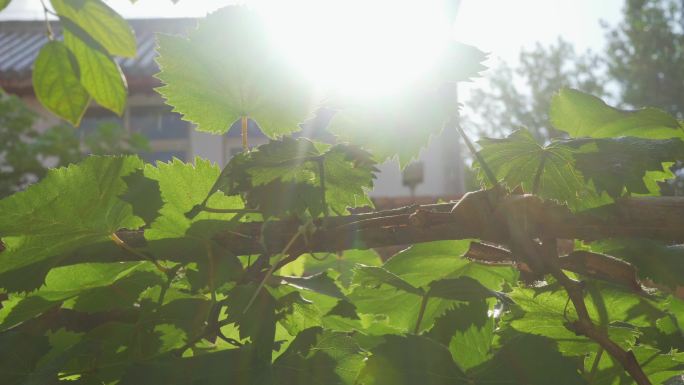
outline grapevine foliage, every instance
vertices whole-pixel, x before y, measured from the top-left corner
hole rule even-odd
[[[629,196],[658,194],[657,181],[668,177],[670,163],[684,158],[683,129],[675,118],[655,109],[621,111],[576,90],[562,89],[552,102],[550,116],[555,127],[570,134],[566,139],[540,145],[524,128],[503,139],[481,139],[479,153],[500,183],[487,192],[468,195],[453,213],[433,213],[472,221],[461,234],[445,234],[443,240],[412,245],[384,261],[367,246],[366,228],[397,231],[422,224],[419,211],[394,228],[400,213],[349,215],[349,209],[371,204],[366,192],[373,186],[376,162],[397,155],[404,165],[454,116],[454,83],[478,75],[484,55],[477,49],[456,42],[431,75],[411,86],[411,92],[362,105],[343,100],[330,101],[336,110],[329,127],[339,143],[322,143],[291,134],[310,114],[313,92],[283,68],[256,15],[237,5],[211,14],[187,37],[159,36],[161,93],[173,108],[204,131],[224,133],[238,120],[253,119],[272,141],[234,157],[223,170],[205,160],[146,164],[136,157],[91,157],[79,164],[51,171],[43,181],[0,202],[0,233],[4,250],[0,254],[0,377],[2,384],[378,384],[630,384],[640,369],[652,384],[660,384],[684,371],[684,302],[677,294],[682,285],[684,248],[655,239],[606,239],[588,244],[575,240],[576,252],[560,259],[582,284],[579,290],[559,268],[540,271],[521,241],[530,227],[516,208],[488,213],[484,203],[471,207],[474,197],[519,196],[519,192],[535,194],[548,213],[564,212],[594,216]],[[117,68],[108,55],[134,55],[130,32],[102,2],[51,1],[68,28],[65,43],[54,41],[45,46],[35,66],[36,93],[59,116],[78,121],[90,96],[108,108],[119,110],[119,92],[100,92],[88,79],[92,75],[114,84]],[[475,255],[473,238],[500,243],[520,259],[494,264]],[[383,244],[408,243],[394,233],[384,232]],[[74,64],[96,66],[77,77],[72,73]],[[617,280],[616,268],[636,276]],[[637,362],[626,365],[619,351]],[[513,226],[503,230],[500,221]]]

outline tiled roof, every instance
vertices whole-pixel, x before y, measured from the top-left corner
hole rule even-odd
[[[47,42],[46,31],[46,24],[42,21],[1,21],[0,26],[0,84],[6,87],[21,86],[28,81],[30,83],[31,68],[40,48]],[[149,77],[159,71],[154,59],[156,55],[155,48],[155,33],[184,34],[196,24],[195,19],[133,19],[128,21],[136,33],[137,43],[137,55],[133,58],[116,58],[127,78],[136,77]],[[58,22],[52,22],[51,26],[58,39],[62,39]]]

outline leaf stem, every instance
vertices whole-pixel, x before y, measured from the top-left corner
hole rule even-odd
[[[260,282],[257,288],[243,311],[243,314],[247,312],[266,283],[275,270],[279,263],[289,250],[294,243],[302,234],[304,231],[302,226],[294,235],[287,244],[279,255],[278,260],[270,266],[264,277]]]
[[[160,264],[153,258],[131,247],[118,237],[117,233],[111,233],[109,237],[115,244],[124,250],[136,256],[148,261],[152,262],[159,271],[166,274],[169,272],[169,269],[165,267]]]
[[[492,185],[494,187],[498,185],[498,181],[495,175],[480,153],[475,149],[474,145],[468,137],[458,122],[454,121],[453,123],[456,129],[464,141],[471,154],[474,156],[480,165],[488,180]]]
[[[419,332],[421,323],[425,313],[426,308],[429,298],[429,294],[425,293],[422,298],[420,306],[420,308],[418,316],[414,330],[414,334],[418,334]]]

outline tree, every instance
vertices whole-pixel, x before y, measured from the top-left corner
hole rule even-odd
[[[566,137],[539,144],[529,131],[519,130],[504,138],[479,140],[481,150],[473,152],[488,188],[467,194],[459,202],[354,214],[350,209],[368,204],[377,163],[390,157],[411,158],[441,128],[459,131],[469,148],[474,148],[458,124],[455,84],[478,74],[485,54],[473,47],[450,41],[435,71],[396,92],[358,103],[339,98],[328,129],[347,141],[330,145],[292,134],[307,116],[315,90],[299,82],[270,45],[260,16],[248,8],[230,5],[207,16],[187,37],[159,35],[160,93],[182,116],[206,131],[223,134],[237,123],[247,148],[249,118],[272,140],[235,156],[222,170],[205,160],[146,164],[136,156],[91,156],[70,167],[51,170],[41,182],[0,201],[0,235],[5,245],[0,253],[0,377],[3,383],[65,385],[85,383],[172,385],[419,384],[657,384],[676,379],[684,368],[683,301],[673,295],[684,282],[682,246],[684,239],[684,200],[658,198],[657,180],[663,177],[663,165],[684,155],[684,131],[677,118],[659,109],[620,110],[587,93],[565,87],[550,101],[549,122]],[[401,244],[412,245],[384,262],[369,248]],[[557,240],[572,240],[578,249],[560,253]],[[99,33],[102,23],[83,23],[88,33]],[[85,0],[79,4],[102,6],[98,0]],[[75,15],[60,14],[67,22]]]
[[[146,138],[138,134],[129,135],[118,125],[100,125],[92,132],[84,136],[84,146],[81,145],[77,131],[73,126],[64,124],[52,127],[42,133],[33,128],[36,118],[35,114],[17,97],[0,93],[0,197],[5,197],[23,189],[44,177],[50,167],[58,167],[76,163],[84,158],[86,153],[99,155],[139,153],[148,149]]]
[[[514,68],[508,64],[503,62],[488,75],[488,88],[474,89],[465,104],[464,125],[474,128],[477,132],[487,135],[497,135],[506,134],[520,127],[528,128],[538,140],[545,140],[559,136],[561,133],[553,128],[548,116],[551,97],[563,87],[570,87],[602,97],[606,95],[605,85],[606,81],[597,69],[601,67],[600,57],[590,52],[578,55],[571,44],[559,38],[556,44],[545,47],[538,43],[534,49],[521,51],[518,66]]]
[[[625,3],[623,11],[623,19],[620,24],[612,28],[606,25],[608,42],[605,52],[605,60],[609,76],[619,85],[620,92],[619,99],[623,105],[634,107],[652,106],[661,108],[680,118],[684,117],[684,53],[684,7],[681,2],[672,0],[630,0]]]

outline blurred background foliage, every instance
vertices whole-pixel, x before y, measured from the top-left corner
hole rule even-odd
[[[42,178],[49,168],[64,166],[80,161],[88,154],[105,155],[138,153],[150,150],[146,137],[136,133],[129,134],[121,126],[111,123],[105,123],[86,133],[66,123],[40,131],[34,128],[38,117],[22,100],[15,96],[5,94],[0,91],[0,199],[24,188]]]
[[[598,96],[621,108],[640,108],[646,106],[661,108],[680,119],[684,118],[684,20],[684,4],[679,0],[625,0],[621,21],[616,25],[602,24],[606,34],[606,45],[602,51],[577,52],[572,44],[561,39],[549,46],[538,45],[531,49],[523,49],[516,64],[501,62],[483,74],[488,84],[473,91],[468,99],[464,101],[463,125],[478,136],[502,137],[521,127],[525,127],[542,143],[553,138],[562,137],[562,133],[553,129],[549,121],[548,112],[551,98],[561,87],[569,87]],[[684,163],[679,162],[672,167],[676,177],[660,185],[664,195],[684,195]]]

